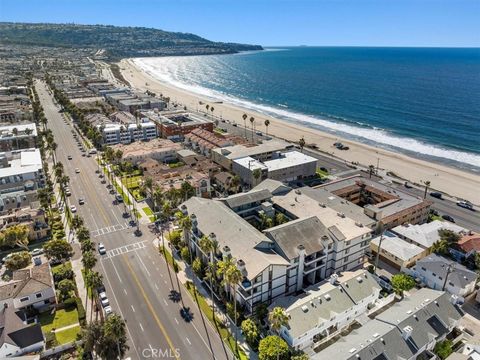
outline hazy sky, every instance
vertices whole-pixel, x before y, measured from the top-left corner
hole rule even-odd
[[[191,32],[212,40],[252,43],[264,45],[327,45],[413,46],[480,46],[480,0],[0,0],[0,21],[31,22],[70,22],[86,24],[105,24],[153,27],[172,31]]]

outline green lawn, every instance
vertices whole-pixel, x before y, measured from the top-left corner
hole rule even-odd
[[[59,328],[74,324],[79,322],[77,308],[67,310],[66,309],[58,310],[53,314],[49,312],[44,313],[39,315],[38,319],[41,325],[42,329],[44,333],[50,332],[53,329],[59,329]]]
[[[81,330],[80,326],[76,326],[69,329],[64,330],[55,333],[55,336],[59,345],[60,345],[76,341],[77,337],[77,335],[80,331]]]
[[[182,162],[177,162],[175,163],[169,163],[168,166],[172,169],[184,166],[185,164]]]
[[[149,216],[153,215],[153,211],[150,209],[151,208],[147,206],[147,207],[142,208],[144,212],[147,216]]]
[[[133,188],[137,188],[141,185],[143,177],[138,175],[135,176],[127,177],[122,178],[122,181],[123,185],[129,189]]]

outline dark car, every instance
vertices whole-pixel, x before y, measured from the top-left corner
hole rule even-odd
[[[115,194],[115,200],[120,203],[123,202],[123,197],[121,195],[117,194],[116,196]]]
[[[455,223],[455,222],[454,218],[449,215],[444,214],[443,216],[442,214],[442,218],[445,220],[450,222]]]
[[[432,192],[431,191],[430,196],[438,199],[442,199],[442,193],[438,192]]]
[[[389,278],[384,275],[381,275],[378,277],[388,284],[391,284],[391,282]]]
[[[405,188],[409,188],[408,189],[412,188],[412,185],[407,182],[404,183]]]
[[[190,322],[193,318],[193,316],[191,312],[189,307],[185,307],[185,306],[181,308],[180,312],[181,316],[186,322]]]

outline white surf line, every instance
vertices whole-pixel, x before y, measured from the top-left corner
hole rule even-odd
[[[102,267],[105,278],[106,278],[110,288],[112,291],[113,297],[122,318],[125,319],[123,313],[116,297],[114,289],[111,284],[111,283],[104,266],[102,261],[100,263]],[[126,324],[127,331],[128,333],[138,359],[140,359],[140,356],[133,340],[128,324]]]

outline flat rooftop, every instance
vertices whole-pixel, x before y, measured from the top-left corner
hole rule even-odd
[[[381,245],[381,250],[384,250],[391,254],[395,255],[395,256],[403,261],[407,261],[420,254],[426,250],[416,245],[403,240],[394,234],[388,231],[384,233],[383,239]],[[371,240],[371,242],[378,247],[380,240],[380,236]]]
[[[274,171],[289,168],[295,166],[299,166],[310,163],[316,163],[318,160],[310,156],[297,151],[290,151],[292,152],[281,153],[279,157],[275,159],[269,160],[264,162],[264,164],[268,169],[268,171]]]
[[[263,163],[249,156],[245,156],[247,157],[240,158],[233,160],[233,162],[243,167],[252,171],[258,169],[267,169],[267,166]]]
[[[222,155],[231,160],[249,156],[253,157],[259,155],[267,153],[271,153],[287,149],[293,147],[293,145],[282,140],[273,139],[271,140],[267,140],[260,144],[254,145],[250,144],[246,145],[240,144],[218,149],[211,150]]]

